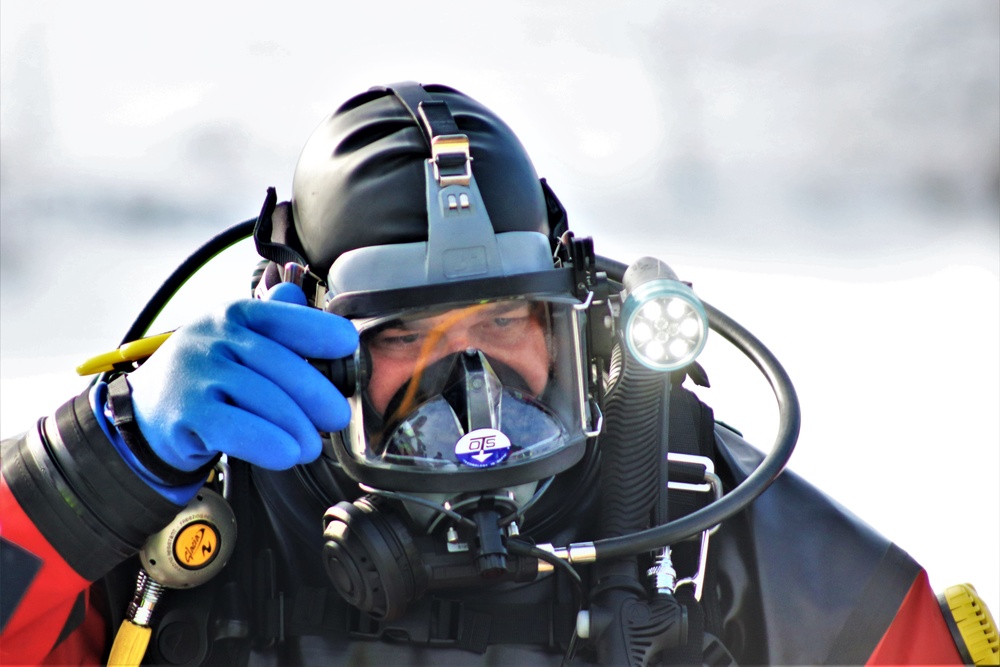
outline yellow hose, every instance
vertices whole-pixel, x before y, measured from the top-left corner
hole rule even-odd
[[[140,626],[128,620],[123,620],[113,644],[108,661],[108,667],[136,667],[140,664],[145,653],[151,636],[151,628]]]

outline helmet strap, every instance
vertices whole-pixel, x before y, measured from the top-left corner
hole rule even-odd
[[[298,240],[296,236],[292,219],[290,202],[277,203],[276,188],[268,187],[265,200],[255,226],[253,237],[258,254],[262,257],[283,266],[291,261],[304,266],[306,262],[298,248]]]
[[[425,162],[426,201],[428,218],[428,236],[425,268],[427,281],[436,283],[492,275],[503,275],[503,263],[495,232],[473,174],[469,139],[459,128],[446,102],[433,98],[419,83],[403,82],[385,88],[397,97],[417,123],[428,145],[430,156]]]

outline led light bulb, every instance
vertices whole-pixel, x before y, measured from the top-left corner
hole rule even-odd
[[[666,308],[666,312],[669,317],[674,320],[678,320],[684,317],[690,309],[688,304],[681,299],[677,298],[669,300]]]
[[[635,323],[632,329],[632,337],[635,342],[640,344],[652,340],[653,336],[653,331],[648,322],[644,321],[640,321]]]
[[[687,340],[677,338],[670,341],[669,346],[669,353],[672,358],[680,359],[685,357],[692,348]]]
[[[656,301],[649,301],[642,306],[640,310],[640,315],[645,318],[651,320],[657,320],[662,316],[663,308],[660,302]]]
[[[661,362],[666,355],[664,346],[659,341],[652,341],[643,348],[643,354],[648,358],[657,362]]]
[[[682,321],[679,327],[679,332],[687,338],[694,338],[698,336],[701,330],[701,324],[696,317],[688,317]]]

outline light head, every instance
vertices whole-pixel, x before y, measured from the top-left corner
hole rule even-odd
[[[624,342],[630,355],[650,370],[669,372],[681,369],[694,361],[704,348],[709,329],[708,319],[704,306],[689,286],[679,281],[673,271],[660,260],[644,257],[630,266],[623,279],[627,295],[621,309],[621,329]]]

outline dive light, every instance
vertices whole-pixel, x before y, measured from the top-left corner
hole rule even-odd
[[[643,257],[632,264],[624,274],[623,283],[627,295],[622,306],[621,324],[624,341],[630,354],[644,366],[652,370],[666,372],[677,370],[690,364],[703,350],[709,329],[709,323],[705,308],[689,286],[679,281],[674,271],[662,261],[649,257]]]

